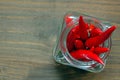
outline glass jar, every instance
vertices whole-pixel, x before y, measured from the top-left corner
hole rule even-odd
[[[57,40],[56,45],[53,51],[53,56],[56,62],[66,65],[74,67],[88,71],[93,72],[99,72],[103,70],[105,66],[105,65],[103,65],[92,60],[93,61],[89,61],[87,62],[74,59],[70,54],[67,48],[66,43],[67,36],[70,31],[73,27],[78,24],[78,20],[79,16],[83,16],[83,18],[85,21],[86,22],[89,24],[91,24],[91,23],[102,30],[103,31],[104,31],[110,27],[111,27],[110,23],[94,17],[83,14],[78,13],[74,12],[68,12],[64,17],[62,26],[60,28],[60,32],[59,32]],[[111,49],[111,38],[109,38],[102,44],[100,44],[104,47],[108,47],[107,48]],[[104,53],[98,56],[103,60],[103,62],[106,64],[106,62],[109,52],[105,53]],[[69,22],[67,26],[68,26],[70,27],[66,27],[66,24],[65,20],[66,16],[70,16],[68,17],[72,18],[72,21]]]

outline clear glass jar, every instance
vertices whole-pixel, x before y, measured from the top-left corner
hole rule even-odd
[[[87,22],[89,24],[91,23],[98,27],[103,31],[104,31],[108,28],[111,27],[110,23],[94,17],[83,14],[78,13],[74,12],[68,12],[64,17],[62,26],[60,28],[60,32],[59,32],[57,40],[56,45],[53,51],[53,56],[56,62],[66,65],[74,67],[88,71],[93,72],[99,72],[103,70],[105,66],[105,65],[103,65],[94,61],[92,61],[86,62],[74,59],[70,54],[67,48],[66,43],[67,36],[70,31],[73,27],[78,24],[78,19],[80,15],[83,16],[83,17],[86,23]],[[111,49],[111,38],[107,39],[102,45],[103,47],[107,47],[107,48]],[[99,56],[103,61],[106,64],[106,62],[109,52],[105,53],[104,53]],[[72,19],[71,23],[70,21],[68,25],[70,27],[66,27],[65,18],[66,16],[70,16]]]

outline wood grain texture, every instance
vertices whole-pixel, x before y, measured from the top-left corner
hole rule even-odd
[[[120,0],[0,0],[0,80],[120,80],[120,27]],[[112,36],[113,44],[111,52],[105,68],[102,72],[96,74],[94,73],[90,73],[70,67],[61,65],[54,62],[52,55],[52,50],[56,42],[55,42],[57,37],[58,29],[61,25],[63,16],[67,11],[75,11],[83,13],[110,21],[112,24],[117,25],[117,29]]]

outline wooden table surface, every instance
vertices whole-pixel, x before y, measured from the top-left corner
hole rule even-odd
[[[0,0],[0,80],[120,80],[120,0]],[[62,21],[63,15],[68,11],[75,11],[83,13],[110,21],[113,24],[117,26],[117,30],[113,33],[112,38],[113,43],[112,44],[112,49],[105,68],[102,72],[98,73],[90,73],[85,71],[70,67],[61,65],[56,63],[53,59],[52,54],[53,47],[55,46],[58,31],[58,27],[60,27],[62,23]]]

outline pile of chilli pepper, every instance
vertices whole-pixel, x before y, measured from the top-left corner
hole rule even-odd
[[[104,31],[103,31],[98,27],[92,24],[93,23],[88,24],[87,21],[86,23],[83,16],[80,16],[78,20],[78,24],[73,27],[70,31],[67,36],[66,45],[67,43],[67,48],[70,54],[73,58],[78,60],[87,62],[90,61],[94,60],[95,61],[103,65],[104,65],[104,63],[102,59],[100,58],[100,54],[102,54],[108,52],[110,49],[106,47],[101,46],[101,44],[102,44],[110,37],[112,33],[116,28],[116,26],[112,26],[106,30]],[[65,19],[66,23],[66,25],[70,22],[72,21],[72,17],[71,19],[68,15]]]

